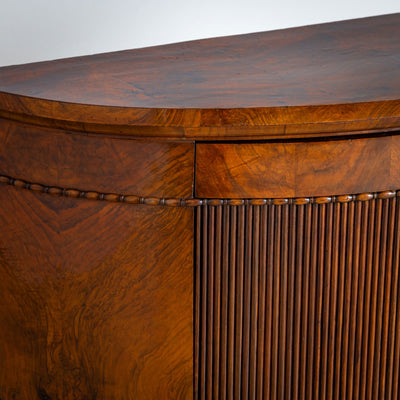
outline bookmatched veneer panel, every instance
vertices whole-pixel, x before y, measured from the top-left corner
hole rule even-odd
[[[1,174],[51,186],[79,189],[85,191],[94,191],[144,195],[162,197],[191,197],[193,188],[194,143],[149,142],[125,139],[113,139],[101,136],[72,133],[71,132],[29,125],[7,120],[0,119],[0,168]]]
[[[307,142],[249,143],[201,143],[196,145],[196,196],[210,198],[267,198],[325,196],[387,190],[400,188],[399,164],[400,160],[400,135],[370,138]]]
[[[193,208],[166,208],[143,205],[131,205],[55,197],[3,185],[0,189],[0,360],[0,398],[5,400],[84,399],[191,399],[193,393]]]

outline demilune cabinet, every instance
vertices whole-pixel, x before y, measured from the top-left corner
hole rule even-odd
[[[400,14],[382,16],[276,31],[203,40],[141,49],[0,68],[0,400],[135,399],[398,399],[400,395],[400,290],[399,285],[400,215]]]

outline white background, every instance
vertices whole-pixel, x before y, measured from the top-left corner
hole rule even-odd
[[[400,0],[306,0],[302,1],[288,0],[175,0],[171,1],[149,0],[0,0],[0,66],[127,49],[195,39],[261,31],[390,13],[400,12]]]

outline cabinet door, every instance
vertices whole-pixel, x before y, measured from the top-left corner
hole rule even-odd
[[[1,184],[0,192],[0,398],[4,400],[15,399],[187,399],[193,396],[193,239],[193,209],[185,208],[122,204],[52,196]]]
[[[0,400],[137,399],[184,399],[193,397],[193,209],[180,207],[180,199],[192,196],[194,147],[191,143],[146,142],[44,128],[7,120],[0,120]]]

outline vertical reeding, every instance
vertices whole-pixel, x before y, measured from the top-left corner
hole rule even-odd
[[[236,310],[235,306],[236,292],[236,281],[237,265],[236,258],[237,236],[237,207],[230,207],[230,220],[231,224],[230,237],[230,247],[229,251],[230,255],[229,272],[229,295],[228,340],[228,350],[227,393],[227,397],[229,400],[234,398],[234,380],[235,340],[235,320],[236,320],[235,316]]]
[[[309,298],[308,307],[309,311],[308,330],[308,336],[307,367],[307,382],[306,399],[312,399],[313,393],[314,356],[315,350],[316,314],[317,274],[318,252],[318,219],[319,205],[316,203],[313,207],[312,219],[311,242],[310,268],[309,289]]]
[[[340,395],[341,400],[346,398],[346,393],[348,374],[348,355],[349,345],[350,323],[351,292],[352,286],[353,255],[354,225],[354,202],[350,202],[348,206],[347,242],[346,248],[345,275],[344,300],[343,315],[342,347],[341,364],[340,390],[341,396]]]
[[[361,210],[360,225],[361,235],[360,233],[359,270],[358,297],[357,301],[356,322],[355,344],[354,357],[354,380],[352,398],[356,400],[359,398],[360,390],[360,378],[362,357],[362,345],[364,321],[364,302],[365,284],[367,272],[367,254],[368,250],[367,245],[369,222],[369,201],[359,203]]]
[[[266,298],[266,274],[267,264],[266,260],[267,254],[267,244],[268,238],[267,234],[268,214],[268,206],[261,206],[260,237],[260,246],[259,269],[259,297],[258,308],[259,306],[258,315],[257,360],[257,383],[256,400],[264,400],[263,394],[264,384],[264,380],[263,376],[264,370],[264,354],[265,326],[265,311],[267,299]]]
[[[338,291],[339,265],[340,248],[341,206],[340,202],[333,205],[333,220],[332,249],[331,282],[330,281],[331,288],[329,313],[328,348],[327,373],[327,379],[326,400],[332,400],[334,393],[335,352],[336,328],[337,304]]]
[[[302,284],[303,262],[303,244],[304,222],[304,205],[295,206],[297,209],[296,234],[295,262],[293,265],[293,270],[295,274],[295,302],[293,346],[293,377],[292,398],[295,399],[299,398],[299,381],[300,359],[301,337],[302,294]]]
[[[392,399],[398,399],[400,396],[400,387],[399,383],[400,379],[400,286],[400,274],[398,270],[399,269],[400,259],[399,252],[400,254],[400,221],[399,223],[400,215],[400,204],[398,204],[397,209],[397,217],[396,222],[397,228],[396,249],[396,253],[395,260],[398,277],[397,285],[398,289],[397,294],[397,298],[395,301],[397,305],[395,327],[395,333],[394,356],[393,365],[393,375]]]
[[[346,258],[347,236],[348,203],[342,203],[341,208],[340,235],[339,250],[339,262],[338,285],[338,290],[336,314],[336,329],[335,352],[334,390],[334,399],[338,400],[341,399],[340,387],[341,367],[342,334],[343,330],[343,317],[345,276],[346,268]]]
[[[323,318],[322,313],[324,285],[324,275],[326,272],[324,267],[325,259],[325,242],[326,210],[326,204],[321,204],[317,207],[319,208],[318,219],[318,235],[315,239],[317,240],[317,251],[316,276],[315,308],[315,341],[314,348],[313,371],[313,398],[318,398],[319,396],[320,370],[321,354],[321,340],[322,320]]]
[[[208,278],[207,285],[208,283],[207,314],[208,317],[207,336],[207,399],[212,399],[213,391],[213,350],[213,331],[214,309],[214,255],[215,233],[215,207],[209,205],[208,210],[209,215],[208,234],[208,241],[209,239],[207,256],[208,262]]]
[[[194,397],[202,400],[216,398],[220,399],[327,398],[396,398],[400,395],[398,382],[400,371],[400,276],[399,272],[400,244],[400,203],[397,198],[383,199],[379,198],[368,201],[330,204],[243,206],[201,206],[196,208],[196,226],[194,318]]]
[[[325,253],[323,265],[323,277],[323,298],[322,319],[321,350],[320,388],[319,390],[320,398],[326,398],[327,379],[328,369],[328,344],[330,324],[330,316],[329,312],[330,308],[330,300],[331,292],[330,294],[331,280],[332,248],[332,241],[333,209],[334,205],[330,203],[326,205],[327,209],[326,221],[324,253]]]
[[[215,226],[214,271],[214,280],[213,323],[213,393],[214,398],[219,398],[220,369],[220,340],[221,326],[220,322],[221,306],[221,257],[222,235],[222,206],[214,207],[215,219]]]
[[[398,296],[400,253],[400,202],[398,198],[394,199],[396,210],[395,214],[394,243],[392,263],[392,286],[393,288],[391,296],[390,316],[389,337],[388,352],[389,356],[386,383],[386,393],[388,398],[392,399],[396,398],[397,392],[396,388],[398,384],[399,376],[397,366],[397,374],[394,367],[396,358],[399,359],[399,354],[400,350],[398,345],[400,340],[400,335],[399,326],[396,331],[396,315],[399,309],[399,305],[397,297]],[[396,348],[396,342],[397,344],[397,351]]]
[[[361,356],[360,379],[360,398],[363,399],[368,397],[366,396],[367,390],[367,384],[369,365],[369,351],[370,329],[370,315],[372,298],[371,295],[373,282],[374,260],[375,227],[376,200],[371,200],[368,204],[369,209],[368,226],[368,237],[367,242],[366,263],[365,282],[364,297],[364,305],[363,312],[364,318],[362,331],[363,331]]]
[[[253,229],[252,252],[252,266],[251,301],[251,315],[250,319],[251,323],[250,330],[250,354],[249,377],[249,398],[252,400],[256,399],[257,367],[257,344],[258,334],[257,330],[258,316],[258,309],[259,295],[258,291],[259,287],[259,258],[260,226],[260,206],[253,206]]]
[[[383,317],[384,295],[385,286],[386,266],[387,231],[389,208],[389,199],[383,199],[383,210],[381,222],[381,240],[379,250],[379,279],[377,297],[376,329],[375,340],[375,350],[373,382],[373,399],[378,399],[380,389],[379,386],[380,366],[382,343],[382,327]]]
[[[295,306],[294,302],[295,292],[295,277],[296,255],[296,205],[289,206],[290,215],[289,221],[289,248],[287,269],[288,281],[287,287],[288,287],[287,301],[288,305],[287,312],[287,318],[286,357],[286,365],[285,380],[286,384],[285,393],[285,399],[291,399],[292,397],[293,357],[294,350],[293,346],[294,316],[294,310]]]
[[[352,260],[351,291],[349,317],[349,331],[348,335],[349,339],[348,349],[347,388],[347,398],[352,399],[353,397],[354,364],[356,328],[357,328],[357,308],[358,294],[359,272],[360,240],[362,202],[359,202],[354,203],[355,213],[355,218],[353,226],[353,239]]]
[[[200,353],[199,355],[200,347],[200,339],[201,331],[200,333],[201,299],[201,231],[202,215],[201,211],[201,207],[196,207],[195,214],[196,212],[196,236],[195,259],[195,287],[194,310],[194,319],[195,323],[194,332],[194,350],[195,354],[194,363],[194,398],[197,399],[199,398],[199,373]]]
[[[299,388],[299,399],[306,399],[307,377],[307,368],[312,368],[312,365],[307,364],[307,358],[308,350],[307,346],[308,330],[309,296],[310,262],[311,236],[312,210],[313,204],[306,204],[305,215],[303,265],[303,276],[302,299],[302,306],[301,337],[300,365]]]
[[[272,323],[272,338],[271,361],[271,398],[274,399],[278,398],[278,380],[279,358],[279,325],[280,291],[280,271],[281,231],[281,220],[282,206],[278,205],[275,209],[275,234],[274,249],[273,266],[274,270],[273,279],[273,300]]]
[[[395,217],[395,198],[393,199],[387,199],[389,211],[387,223],[387,228],[384,230],[387,232],[386,253],[386,259],[383,265],[385,269],[385,280],[382,319],[382,333],[381,348],[380,352],[381,356],[379,386],[379,396],[381,399],[385,399],[386,387],[386,368],[388,361],[388,352],[387,354],[388,346],[389,322],[390,301],[392,286],[392,267]]]
[[[251,319],[250,321],[251,309],[251,287],[252,273],[251,269],[252,263],[252,230],[253,206],[250,205],[246,207],[245,252],[244,290],[244,298],[243,321],[243,338],[242,361],[242,400],[248,399],[249,391],[249,385],[250,339],[250,327]]]
[[[230,241],[229,243],[230,221],[229,215],[230,211],[229,206],[224,206],[222,210],[223,212],[223,224],[222,233],[223,237],[222,242],[222,256],[221,279],[221,328],[220,375],[220,392],[219,399],[224,400],[226,399],[227,383],[227,355],[228,351],[227,346],[228,338],[228,312],[229,290],[229,249]],[[231,266],[232,270],[233,266]]]
[[[208,303],[207,298],[208,266],[207,264],[208,244],[208,206],[202,206],[203,221],[202,222],[202,260],[201,264],[202,268],[201,306],[201,330],[200,353],[200,379],[199,390],[201,394],[199,397],[202,400],[206,400],[206,390],[207,378],[206,374],[207,354],[207,307]]]
[[[279,351],[278,368],[278,399],[284,399],[286,382],[285,377],[286,367],[285,369],[286,353],[287,350],[286,345],[287,323],[287,291],[288,293],[287,287],[288,279],[287,275],[288,269],[288,247],[289,237],[288,233],[289,229],[288,225],[289,221],[289,205],[281,206],[282,211],[281,220],[282,218],[281,237],[281,247],[280,251],[281,253],[279,270],[280,268],[280,280],[279,313],[279,343],[278,347]]]
[[[272,398],[273,399],[275,394],[271,395],[272,377],[272,348],[273,300],[274,253],[275,233],[275,205],[270,205],[268,208],[268,235],[266,284],[266,289],[265,328],[265,349],[264,360],[264,399],[268,400]]]
[[[368,361],[367,362],[366,391],[366,398],[371,399],[372,397],[374,368],[375,348],[376,313],[377,305],[377,298],[379,270],[379,259],[380,241],[381,231],[382,209],[382,200],[378,198],[376,202],[375,223],[375,228],[373,244],[372,276],[371,289],[369,321]]]
[[[242,338],[243,330],[242,332],[243,324],[243,297],[244,259],[245,237],[245,206],[238,206],[238,235],[237,240],[238,244],[237,249],[237,276],[236,283],[237,281],[236,304],[236,321],[235,332],[236,336],[235,343],[235,392],[234,390],[235,399],[241,399],[242,387],[241,388],[242,380]]]

